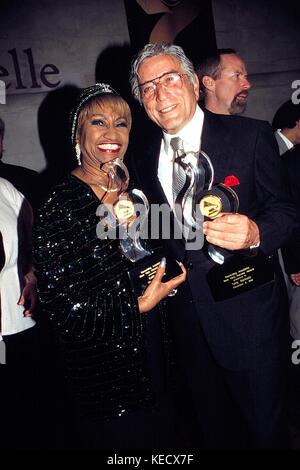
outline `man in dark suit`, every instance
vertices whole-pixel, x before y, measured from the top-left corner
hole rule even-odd
[[[299,159],[300,129],[300,104],[293,103],[291,99],[281,105],[276,112],[272,121],[272,125],[278,145],[279,151],[288,173],[288,180],[294,202],[296,202],[298,209],[300,200],[299,187]],[[300,272],[300,263],[297,246],[300,235],[296,233],[293,237],[285,250],[280,250],[284,260],[284,266],[281,258],[281,263],[285,271],[285,277],[289,301],[290,332],[292,337],[296,340],[300,338]]]
[[[299,181],[300,173],[300,144],[294,146],[283,154],[282,155],[282,159],[288,174],[288,182],[292,197],[296,203],[298,219],[300,224],[300,187]],[[286,272],[295,286],[299,289],[300,283],[300,225],[299,225],[295,231],[292,238],[289,241],[282,249],[282,253]],[[290,319],[291,321],[291,333],[294,339],[300,339],[300,323],[299,300],[296,304],[293,313]]]
[[[294,340],[292,347],[294,348],[299,347],[300,333],[300,185],[299,181],[300,175],[300,143],[289,150],[282,154],[282,160],[288,172],[288,177],[289,187],[293,199],[296,203],[298,220],[299,224],[292,237],[288,243],[281,249],[286,274],[288,278],[287,282],[289,286],[288,290],[290,302],[290,331],[291,335]],[[299,401],[300,383],[300,370],[298,364],[292,361],[290,365],[290,396],[289,400],[290,416],[291,423],[298,429],[298,434],[300,427],[300,405]]]
[[[149,118],[160,127],[153,135],[150,144],[140,151],[132,163],[132,167],[150,203],[175,205],[172,184],[176,178],[172,137],[180,137],[184,153],[201,149],[211,158],[214,169],[214,184],[230,180],[237,184],[234,188],[239,198],[239,213],[225,213],[202,224],[207,243],[240,254],[235,257],[242,262],[245,257],[258,251],[262,262],[262,271],[272,261],[272,280],[238,295],[219,301],[214,299],[207,280],[207,275],[216,265],[203,249],[194,249],[183,240],[165,240],[166,247],[189,268],[188,282],[182,285],[174,299],[170,316],[175,345],[193,401],[204,448],[272,448],[289,446],[284,401],[285,370],[288,348],[287,305],[282,275],[275,252],[289,237],[295,223],[295,209],[285,193],[280,160],[272,130],[266,122],[235,116],[224,116],[201,110],[197,104],[199,96],[199,83],[192,64],[179,46],[151,44],[145,46],[132,63],[131,84],[134,95],[144,107]]]
[[[276,112],[273,118],[272,125],[279,148],[280,154],[281,155],[290,150],[296,145],[300,144],[300,103],[297,104],[290,100],[283,103]]]

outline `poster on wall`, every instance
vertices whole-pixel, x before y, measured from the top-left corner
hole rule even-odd
[[[215,51],[217,47],[216,40],[212,7],[210,0],[164,0],[124,0],[127,18],[130,40],[133,54],[135,53],[145,45],[150,42],[155,43],[165,42],[174,43],[182,47],[189,58],[197,65],[202,59]]]

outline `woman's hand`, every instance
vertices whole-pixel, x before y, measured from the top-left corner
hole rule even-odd
[[[140,313],[144,313],[149,311],[155,307],[161,300],[167,296],[183,282],[186,280],[187,273],[185,268],[182,263],[178,262],[183,273],[165,282],[162,282],[162,279],[165,273],[166,267],[166,259],[162,257],[162,260],[159,266],[153,279],[145,291],[143,295],[138,298],[138,304]]]
[[[24,317],[32,317],[37,303],[36,280],[35,274],[31,271],[25,275],[25,285],[21,294],[18,304],[24,307]]]

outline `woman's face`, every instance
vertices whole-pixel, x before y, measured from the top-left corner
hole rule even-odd
[[[87,164],[99,168],[99,163],[105,163],[116,158],[123,158],[127,149],[129,140],[129,124],[126,119],[125,114],[121,115],[114,111],[109,104],[104,103],[100,106],[94,106],[92,111],[83,122],[81,126],[80,133],[79,142],[82,155],[82,165]]]

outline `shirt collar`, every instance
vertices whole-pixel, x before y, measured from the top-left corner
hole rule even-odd
[[[283,134],[281,129],[277,129],[276,132],[280,136],[287,146],[287,147],[289,150],[293,148],[294,146],[294,144]]]

